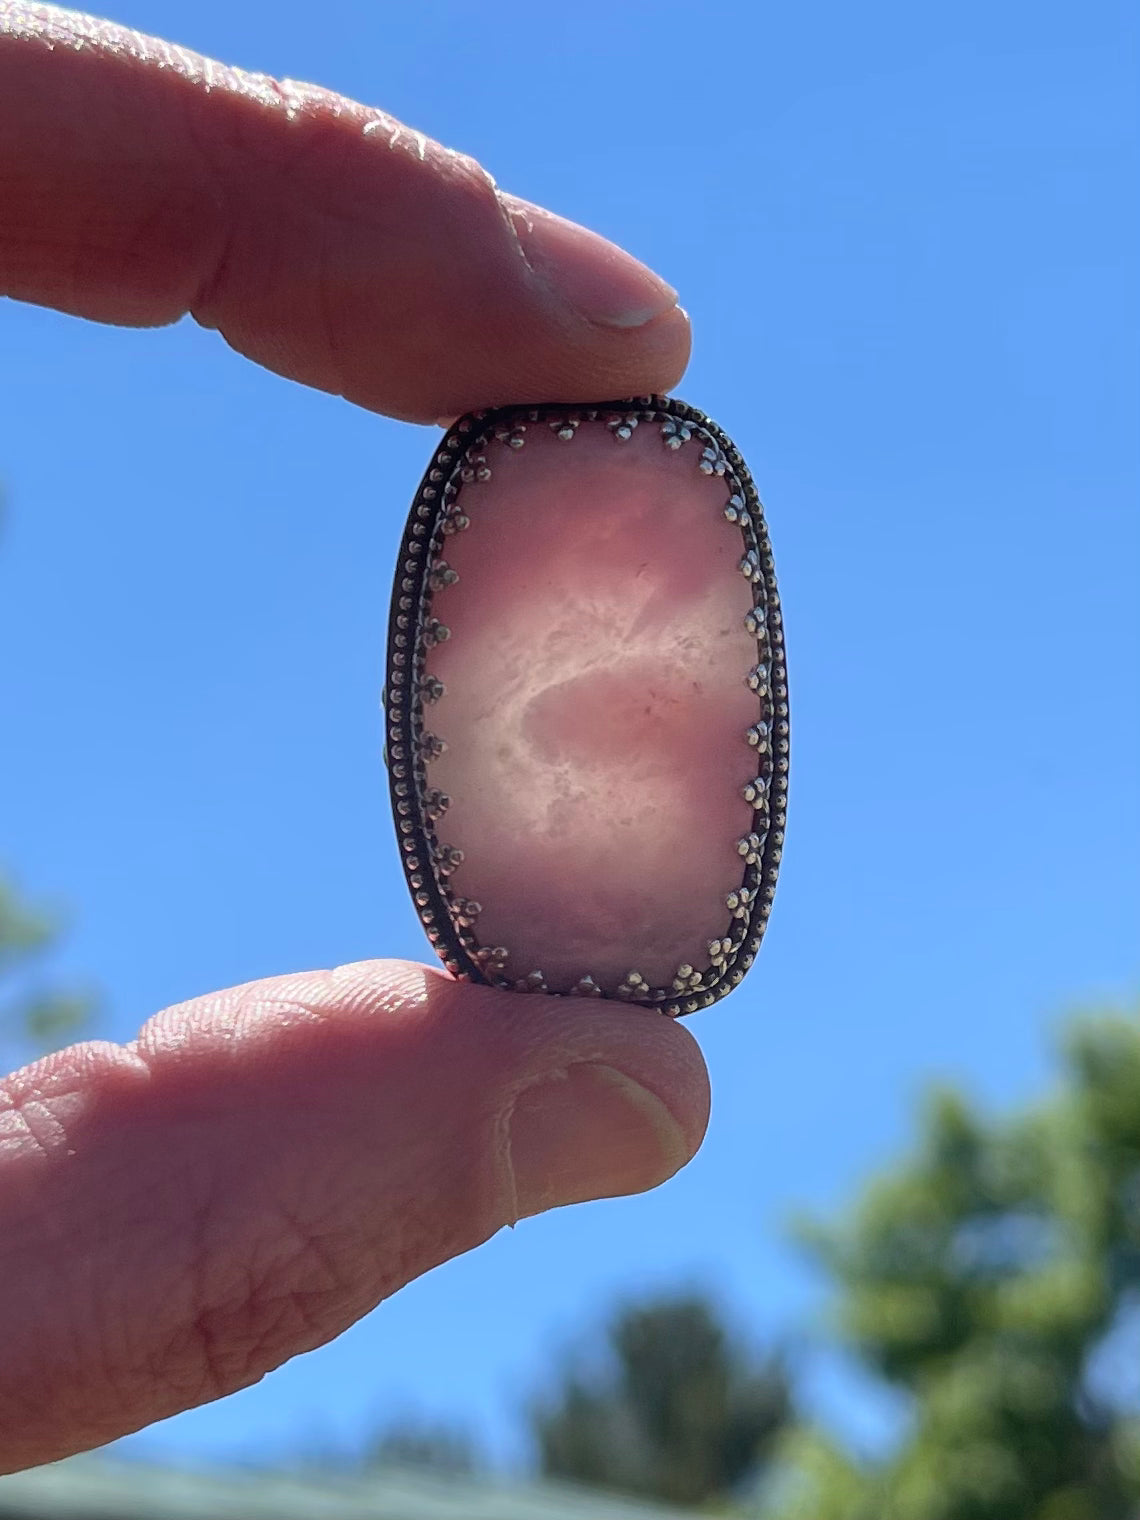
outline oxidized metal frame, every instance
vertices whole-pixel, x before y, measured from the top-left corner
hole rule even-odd
[[[744,552],[739,567],[753,589],[753,604],[745,623],[757,642],[757,663],[746,679],[763,703],[764,719],[744,736],[757,750],[757,776],[743,791],[753,808],[752,833],[738,843],[743,868],[740,886],[725,897],[728,926],[722,939],[710,942],[708,967],[681,966],[670,987],[649,987],[641,978],[623,983],[618,998],[677,1017],[709,1006],[737,986],[757,954],[773,902],[784,835],[789,758],[788,694],[782,619],[772,554],[761,500],[739,451],[718,425],[700,411],[674,398],[650,396],[589,405],[510,406],[466,415],[447,430],[415,494],[400,550],[390,612],[384,714],[391,800],[402,862],[415,907],[430,941],[448,969],[460,980],[545,993],[543,981],[508,975],[492,947],[481,946],[466,908],[477,907],[452,893],[447,881],[455,865],[435,829],[447,801],[430,787],[426,763],[439,742],[425,727],[425,708],[440,695],[425,677],[425,660],[442,626],[433,616],[432,570],[447,536],[469,525],[460,503],[464,485],[485,469],[485,448],[495,438],[520,447],[525,424],[544,424],[569,439],[583,421],[603,421],[619,439],[630,437],[634,426],[658,422],[668,447],[677,448],[694,441],[702,446],[698,469],[725,479],[725,517],[740,528]],[[601,996],[603,991],[587,975],[573,992]]]

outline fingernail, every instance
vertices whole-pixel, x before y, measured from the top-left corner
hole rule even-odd
[[[529,267],[544,283],[589,322],[607,326],[638,329],[677,305],[677,292],[652,271],[617,246],[585,228],[520,199],[500,192],[498,196]]]
[[[681,1127],[661,1100],[637,1082],[611,1066],[591,1062],[578,1064],[525,1090],[517,1099],[509,1125],[509,1155],[513,1176],[518,1219],[561,1205],[645,1191],[672,1176],[689,1158],[689,1147]]]

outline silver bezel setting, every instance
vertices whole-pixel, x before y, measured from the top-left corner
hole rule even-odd
[[[443,597],[455,577],[444,557],[447,538],[471,525],[462,501],[465,491],[491,478],[490,445],[524,448],[528,427],[546,426],[570,446],[582,422],[602,422],[620,445],[637,427],[656,424],[666,448],[695,448],[696,468],[725,482],[724,516],[742,535],[740,570],[753,591],[746,626],[757,642],[756,661],[742,678],[763,704],[762,719],[740,736],[755,751],[756,775],[742,791],[753,810],[750,830],[740,841],[741,881],[726,897],[723,936],[709,942],[707,966],[680,965],[669,987],[653,986],[632,970],[617,991],[616,999],[679,1017],[708,1007],[739,985],[758,952],[772,907],[784,839],[790,746],[787,676],[781,608],[764,510],[749,471],[732,440],[704,413],[675,398],[649,396],[588,405],[511,406],[469,414],[450,427],[432,458],[414,497],[400,548],[390,613],[384,711],[390,794],[401,859],[415,909],[440,960],[459,979],[534,994],[551,995],[541,970],[510,966],[507,947],[483,945],[477,935],[479,904],[461,895],[450,883],[458,854],[441,836],[448,800],[430,783],[429,766],[446,744],[430,731],[428,714],[443,688],[424,668],[430,650],[450,636]],[[586,968],[571,996],[606,996]]]

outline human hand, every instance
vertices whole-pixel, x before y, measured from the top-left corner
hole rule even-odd
[[[126,1046],[94,1041],[50,1056],[0,1083],[0,1472],[59,1458],[250,1384],[287,1359],[331,1339],[408,1281],[518,1219],[567,1203],[646,1190],[673,1174],[698,1148],[708,1116],[707,1075],[692,1037],[656,1012],[604,1002],[528,998],[455,982],[439,971],[388,960],[261,981],[166,1010]],[[489,403],[647,393],[672,387],[688,359],[688,324],[667,286],[609,243],[498,192],[482,169],[373,110],[315,88],[245,75],[88,17],[0,1],[0,292],[100,321],[148,327],[191,314],[245,355],[282,374],[399,418],[429,422]]]

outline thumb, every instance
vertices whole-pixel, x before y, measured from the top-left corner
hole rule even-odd
[[[150,1022],[130,1047],[90,1044],[59,1053],[0,1083],[0,1341],[0,1472],[105,1443],[155,1420],[254,1383],[284,1360],[330,1340],[403,1284],[526,1215],[564,1204],[648,1189],[674,1173],[697,1150],[707,1121],[708,1091],[703,1061],[688,1031],[647,1009],[495,992],[397,961],[260,981],[171,1009]]]

